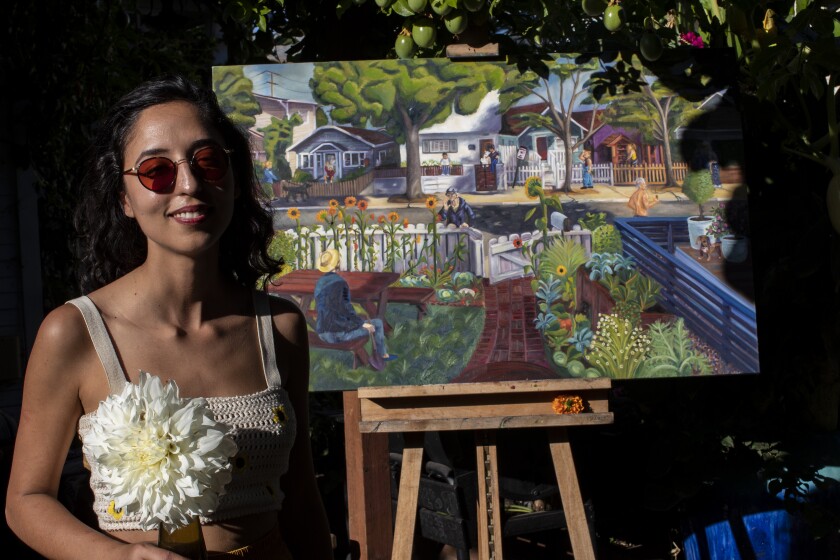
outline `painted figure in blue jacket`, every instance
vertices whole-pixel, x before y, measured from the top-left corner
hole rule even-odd
[[[384,361],[392,360],[397,356],[388,354],[382,320],[378,318],[371,318],[365,321],[357,314],[351,303],[349,285],[337,272],[340,264],[340,253],[335,249],[328,249],[319,256],[318,269],[325,274],[318,281],[314,290],[317,318],[316,330],[319,337],[327,343],[338,343],[372,335],[374,344],[371,365],[376,369],[381,369]]]
[[[438,213],[441,217],[445,225],[453,224],[459,227],[466,227],[472,224],[475,219],[475,214],[473,210],[466,200],[459,196],[453,187],[446,190],[446,200],[443,206]]]

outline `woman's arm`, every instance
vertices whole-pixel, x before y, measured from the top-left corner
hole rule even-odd
[[[287,302],[272,297],[275,321],[279,336],[275,336],[277,356],[287,358],[288,367],[285,385],[293,407],[297,423],[296,437],[289,461],[289,470],[281,480],[281,486],[285,494],[282,510],[279,515],[282,534],[294,558],[304,558],[314,560],[332,560],[333,556],[327,519],[316,481],[310,443],[308,412],[309,356],[306,322],[298,309]],[[277,310],[282,304],[283,310]]]
[[[79,418],[83,411],[79,395],[84,375],[96,374],[106,376],[97,358],[80,313],[72,305],[66,305],[50,313],[41,326],[32,351],[26,371],[21,412],[6,502],[6,516],[9,527],[28,545],[45,557],[53,559],[125,558],[133,560],[165,560],[168,553],[150,544],[128,545],[90,528],[72,515],[56,498],[62,470]],[[169,559],[182,557],[170,554]]]

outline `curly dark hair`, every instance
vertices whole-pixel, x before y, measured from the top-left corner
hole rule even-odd
[[[261,192],[253,165],[247,136],[221,111],[213,91],[198,86],[180,76],[167,76],[144,83],[126,95],[115,104],[100,125],[91,146],[85,173],[82,180],[80,201],[75,213],[74,222],[78,235],[79,279],[83,293],[88,293],[117,279],[142,264],[147,256],[147,239],[135,221],[124,214],[121,199],[123,188],[124,151],[133,127],[142,111],[153,106],[174,101],[185,101],[195,106],[203,120],[220,132],[227,148],[231,149],[231,169],[240,192],[235,202],[232,220],[220,241],[220,267],[244,286],[253,287],[259,279],[277,271],[282,262],[268,256],[268,245],[273,235],[272,217],[260,202]]]

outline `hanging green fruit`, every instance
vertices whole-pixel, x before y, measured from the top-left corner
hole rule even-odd
[[[434,46],[436,37],[436,28],[433,21],[427,18],[417,18],[412,24],[411,35],[415,43],[422,48],[430,48]]]
[[[406,0],[395,0],[392,5],[392,10],[398,14],[404,17],[410,17],[416,14],[408,6]]]
[[[391,5],[394,0],[375,0],[375,2],[378,6],[382,8],[386,8]]]
[[[581,6],[585,14],[595,17],[603,14],[607,6],[606,0],[582,0]]]
[[[404,32],[399,34],[396,39],[395,48],[396,53],[399,58],[404,59],[412,58],[416,51],[416,44],[412,38],[405,29]]]
[[[663,53],[663,46],[659,37],[652,31],[644,31],[639,40],[639,50],[642,56],[649,61],[655,61],[659,59]]]
[[[427,5],[428,1],[426,0],[407,0],[407,7],[415,13],[422,13],[425,9]]]
[[[611,4],[604,10],[604,24],[607,30],[614,32],[622,28],[626,20],[626,16],[623,8],[618,4]]]
[[[467,14],[461,10],[455,10],[452,11],[444,17],[444,23],[447,30],[454,35],[459,35],[465,31],[469,23]]]
[[[437,14],[443,16],[447,15],[452,10],[452,6],[448,4],[447,0],[431,0],[431,9]]]

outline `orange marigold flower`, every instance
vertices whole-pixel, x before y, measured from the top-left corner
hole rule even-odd
[[[390,212],[387,217],[388,220],[392,222],[396,222],[399,220],[399,216],[397,212]]]
[[[338,212],[337,208],[331,206],[331,207],[327,209],[327,214],[329,214],[331,216],[336,216]]]
[[[376,217],[374,213],[372,213],[369,215],[369,219],[373,221],[374,220],[376,220]]]
[[[354,224],[356,223],[356,218],[354,215],[351,219],[351,223]]]
[[[405,218],[403,221],[403,227],[406,228],[409,226],[409,222],[408,218]]]
[[[336,208],[340,205],[337,199],[331,199],[328,204],[332,208]]]
[[[516,248],[521,248],[523,245],[523,243],[521,239],[519,238],[517,238],[513,240],[513,247]]]
[[[368,201],[364,199],[360,199],[357,203],[357,206],[359,210],[364,212],[367,209],[368,205]]]
[[[357,202],[356,198],[352,196],[349,196],[344,199],[344,203],[346,207],[351,207],[355,206]]]
[[[320,210],[316,215],[316,221],[320,222],[324,222],[326,220],[327,212],[326,210]]]
[[[378,223],[380,223],[380,224],[385,222],[386,218],[384,215],[380,215],[377,219]]]
[[[287,216],[291,219],[299,219],[301,215],[301,214],[298,208],[296,208],[292,207],[287,210]]]
[[[426,200],[425,204],[428,209],[432,209],[436,206],[437,202],[437,200],[435,196],[428,196]]]
[[[415,239],[415,243],[418,244],[422,243],[422,236],[418,235],[417,235]]]
[[[577,414],[583,412],[585,408],[581,397],[574,395],[559,395],[552,401],[552,408],[556,414]]]

